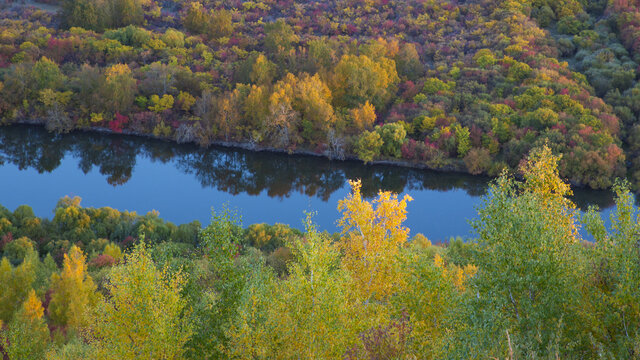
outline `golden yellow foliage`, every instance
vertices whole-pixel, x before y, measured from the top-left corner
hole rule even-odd
[[[346,271],[339,266],[339,253],[329,237],[316,231],[308,220],[308,231],[304,238],[294,238],[289,245],[297,259],[289,264],[290,276],[278,282],[269,272],[262,270],[251,272],[243,303],[237,322],[231,325],[228,333],[230,340],[227,352],[230,358],[243,359],[335,359],[342,358],[346,350],[352,345],[359,333],[378,323],[389,320],[380,316],[374,318],[371,313],[382,313],[383,306],[375,303],[363,307],[359,297],[355,296],[354,286]]]
[[[340,201],[338,208],[343,214],[339,224],[342,228],[342,238],[339,245],[344,254],[342,261],[344,267],[352,273],[357,288],[366,301],[372,298],[381,299],[393,293],[402,282],[396,266],[396,258],[400,248],[407,240],[409,229],[402,226],[402,222],[406,219],[406,204],[413,199],[407,195],[399,201],[394,193],[381,191],[376,199],[372,203],[362,199],[361,190],[361,181],[349,181],[353,191],[346,199]]]
[[[550,148],[545,144],[542,148],[534,149],[529,156],[529,160],[521,166],[521,171],[525,179],[525,191],[540,194],[546,198],[551,197],[561,197],[573,195],[569,185],[561,180],[559,175],[558,166],[561,156],[557,156],[553,155]]]
[[[7,331],[2,331],[2,325],[0,322],[0,346],[8,359],[43,359],[45,350],[49,346],[50,338],[49,330],[43,316],[43,307],[34,290],[30,289],[28,298],[23,302],[21,307],[14,318],[8,325]]]
[[[72,198],[66,196],[60,200],[58,206],[55,211],[54,223],[59,224],[68,229],[77,232],[88,227],[91,221],[90,217],[86,213],[82,211],[80,206],[81,198],[76,196]]]
[[[35,262],[28,256],[18,267],[12,267],[6,255],[0,262],[0,319],[4,320],[6,323],[10,323],[15,313],[26,299],[36,277],[35,268]]]
[[[577,230],[573,213],[575,208],[575,204],[567,198],[573,194],[569,184],[565,183],[559,176],[558,166],[561,156],[555,156],[546,144],[543,147],[532,150],[526,162],[522,165],[520,169],[525,179],[523,186],[524,192],[535,194],[541,197],[545,205],[545,207],[550,213],[550,218],[555,219],[560,229],[566,229],[566,235],[573,242],[577,241]]]
[[[372,129],[377,117],[376,118],[375,107],[368,101],[367,101],[358,108],[352,109],[351,113],[353,118],[353,124],[355,128],[359,133],[364,130],[370,130]]]
[[[117,262],[121,260],[123,256],[122,257],[122,252],[119,246],[113,243],[108,243],[110,244],[107,244],[103,252],[103,254],[110,256]]]
[[[23,305],[23,309],[25,314],[28,318],[34,320],[43,318],[44,310],[41,302],[35,293],[36,292],[32,289],[29,294],[27,299]]]
[[[418,246],[424,249],[431,247],[432,245],[431,241],[423,234],[419,233],[415,235],[411,241],[413,244]]]
[[[87,319],[88,311],[96,304],[97,300],[96,287],[91,277],[87,274],[86,261],[86,257],[77,246],[73,246],[68,253],[64,255],[63,268],[61,274],[53,274],[51,279],[53,291],[54,290],[49,307],[50,315],[53,322],[60,325],[65,325],[76,328],[87,324]]]
[[[471,264],[469,264],[464,267],[460,267],[453,264],[447,265],[444,260],[439,254],[435,254],[434,259],[435,266],[442,269],[443,276],[453,283],[457,290],[461,291],[465,291],[465,282],[470,278],[474,276],[477,272],[477,267]]]
[[[180,294],[186,280],[181,272],[171,273],[167,269],[161,270],[157,268],[145,244],[141,242],[131,253],[127,254],[125,264],[112,268],[109,277],[109,281],[105,287],[106,299],[97,306],[92,328],[96,353],[94,359],[104,359],[175,360],[184,358],[184,345],[192,333],[192,325],[189,311],[186,307],[186,301]]]
[[[251,127],[257,127],[263,122],[267,115],[268,103],[268,91],[265,85],[251,85],[249,93],[245,99],[244,110],[245,115],[251,123]]]
[[[181,90],[177,98],[177,101],[181,110],[186,111],[188,111],[195,105],[196,101],[195,97],[190,94],[190,93],[182,91]]]
[[[280,118],[275,124],[280,127],[286,126],[293,128],[299,119],[302,123],[303,130],[301,135],[308,140],[314,140],[323,139],[325,134],[333,127],[336,119],[332,105],[332,92],[317,74],[311,76],[305,72],[298,77],[288,72],[285,78],[275,84],[269,100],[269,106],[271,114],[270,118],[273,126],[275,119]],[[283,108],[292,110],[290,116],[277,116]],[[292,129],[289,133],[293,135],[296,131]]]
[[[128,65],[124,64],[114,64],[116,65],[112,65],[106,72],[106,75],[107,81],[114,81],[118,76],[123,75],[129,75],[131,74],[131,70]]]
[[[335,67],[334,72],[331,78],[333,96],[335,100],[336,106],[355,107],[369,100],[376,108],[381,109],[388,103],[396,85],[399,81],[395,61],[384,57],[373,59],[365,55],[356,56],[354,55],[344,55]],[[362,80],[367,78],[367,82]]]

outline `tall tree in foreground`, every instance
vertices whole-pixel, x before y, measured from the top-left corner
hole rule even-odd
[[[51,284],[53,292],[48,308],[48,314],[53,324],[61,326],[66,326],[72,330],[76,330],[88,324],[90,312],[97,302],[99,298],[96,292],[96,287],[91,277],[87,272],[86,257],[78,247],[74,245],[64,257],[62,273],[52,275]]]
[[[173,360],[183,358],[185,344],[192,334],[192,327],[185,300],[180,294],[185,281],[181,273],[170,274],[157,268],[153,261],[145,244],[140,242],[127,257],[124,264],[113,269],[109,276],[109,281],[106,286],[107,296],[104,302],[98,306],[95,317],[92,336],[95,340],[95,358],[100,359],[125,359]]]
[[[417,359],[441,359],[446,357],[445,348],[452,329],[456,327],[459,318],[458,313],[468,296],[473,296],[469,290],[469,283],[477,271],[477,267],[470,264],[459,266],[449,262],[434,249],[430,244],[420,245],[414,237],[409,246],[402,249],[400,260],[400,268],[406,283],[405,289],[392,297],[396,318],[401,319],[406,316],[411,335],[407,342],[407,352],[414,353]]]
[[[369,327],[365,325],[369,318],[354,293],[348,273],[339,266],[340,262],[339,253],[327,235],[319,233],[308,221],[307,232],[303,238],[296,238],[288,245],[295,255],[295,260],[289,264],[289,276],[265,288],[257,284],[249,287],[252,297],[249,302],[253,307],[244,306],[238,320],[231,329],[229,352],[232,357],[244,359],[293,359],[297,358],[312,359],[335,359],[342,358],[347,349],[356,341],[359,333]]]
[[[598,339],[607,358],[637,358],[640,354],[640,284],[640,241],[638,237],[640,233],[640,215],[634,205],[634,201],[627,182],[618,181],[614,186],[616,197],[615,211],[610,215],[611,227],[608,231],[600,214],[595,208],[591,208],[585,217],[585,225],[596,241],[595,253],[592,257],[593,271],[591,278],[595,306],[593,310],[600,331]]]
[[[201,285],[198,293],[192,296],[194,311],[196,322],[194,335],[188,345],[188,352],[190,357],[200,359],[222,358],[229,341],[227,334],[228,328],[237,315],[238,308],[243,290],[246,286],[247,276],[245,269],[236,265],[235,261],[241,246],[242,234],[241,219],[238,214],[225,207],[221,211],[212,213],[212,221],[200,234],[201,243],[207,259],[207,274],[205,279],[196,279]]]
[[[504,173],[492,186],[479,211],[479,219],[471,223],[479,235],[476,261],[478,272],[472,283],[472,290],[476,295],[470,300],[466,323],[454,347],[455,357],[471,358],[504,357],[539,358],[544,357],[575,358],[589,358],[589,347],[586,343],[580,315],[581,266],[575,255],[581,248],[576,230],[572,203],[564,197],[570,194],[569,186],[559,179],[557,165],[560,158],[553,155],[548,147],[533,150],[523,168],[525,183],[521,185]]]
[[[237,314],[225,330],[225,337],[229,340],[224,348],[224,355],[230,358],[240,358],[265,359],[273,356],[276,349],[274,339],[278,337],[273,328],[266,325],[270,322],[269,311],[274,305],[271,300],[275,295],[276,277],[273,271],[266,265],[265,258],[258,249],[250,249],[248,254],[240,260],[242,266],[245,270],[245,285],[238,298]]]
[[[342,212],[342,217],[339,223],[342,228],[342,238],[339,245],[343,253],[342,264],[353,276],[355,283],[355,288],[359,290],[365,301],[383,299],[396,291],[402,280],[397,268],[397,256],[402,245],[407,241],[409,229],[401,225],[406,218],[406,204],[413,199],[407,195],[401,200],[397,200],[397,195],[381,191],[376,199],[370,202],[363,199],[360,191],[361,187],[361,181],[349,181],[353,192],[345,199],[339,202],[338,210]]]

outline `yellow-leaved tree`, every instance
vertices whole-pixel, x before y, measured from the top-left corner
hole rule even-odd
[[[342,228],[342,237],[338,245],[343,252],[342,263],[343,267],[349,271],[354,279],[355,285],[365,302],[374,299],[380,300],[388,296],[401,287],[402,278],[397,269],[397,256],[402,245],[407,241],[409,229],[401,225],[406,218],[406,204],[413,199],[407,195],[399,201],[397,195],[390,192],[380,191],[377,199],[370,202],[363,199],[360,191],[361,187],[361,181],[349,181],[353,192],[345,199],[339,202],[338,210],[342,212],[342,217],[339,223]]]
[[[358,107],[351,110],[351,114],[353,119],[353,123],[354,133],[359,134],[366,130],[372,130],[375,122],[377,118],[375,111],[375,107],[367,100],[366,102]]]
[[[22,308],[26,317],[30,319],[41,319],[44,314],[44,310],[42,304],[40,300],[36,295],[33,289],[29,293],[27,299],[24,303]]]
[[[562,155],[555,156],[547,145],[538,148],[534,148],[529,155],[527,161],[521,165],[520,170],[523,175],[525,182],[521,184],[523,192],[527,193],[534,194],[542,200],[545,205],[544,208],[550,212],[549,216],[556,221],[560,228],[565,229],[565,236],[567,240],[573,242],[577,241],[577,227],[574,225],[576,220],[574,216],[575,205],[569,198],[573,193],[569,184],[564,182],[559,175],[558,166]]]
[[[395,61],[382,56],[373,59],[365,55],[353,55],[345,54],[334,68],[330,83],[332,86],[333,97],[336,107],[342,107],[355,108],[368,101],[378,109],[383,109],[388,103],[392,95],[396,90],[396,86],[400,80],[397,73]]]
[[[317,74],[312,76],[304,73],[297,77],[290,73],[275,84],[270,99],[270,117],[268,121],[276,124],[267,124],[272,127],[278,126],[279,133],[286,129],[288,137],[294,139],[299,135],[306,140],[310,142],[324,141],[329,130],[334,127],[336,120],[334,110],[331,104],[332,98],[331,90]],[[298,123],[301,127],[301,133],[296,135]]]
[[[51,321],[56,325],[65,326],[71,329],[76,330],[87,325],[91,309],[94,307],[99,299],[99,295],[96,291],[96,286],[87,271],[86,258],[82,251],[76,246],[72,246],[68,253],[64,255],[63,268],[60,274],[53,274],[51,280],[53,294],[48,308]]]
[[[125,263],[112,269],[106,289],[107,293],[106,299],[96,309],[92,329],[94,353],[92,358],[125,360],[129,359],[168,360],[183,359],[184,345],[189,339],[192,333],[192,325],[190,315],[186,308],[186,300],[180,295],[185,281],[181,273],[170,274],[157,268],[145,244],[140,242],[125,258]]]
[[[24,302],[14,318],[8,325],[8,329],[4,331],[0,332],[0,342],[10,360],[19,359],[27,359],[36,360],[44,358],[45,351],[50,342],[49,330],[43,318],[44,311],[41,301],[36,295],[35,291],[31,289],[27,298]]]
[[[114,64],[105,71],[105,80],[103,86],[102,93],[104,97],[105,105],[115,112],[127,112],[132,106],[137,86],[136,81],[129,66],[125,64]]]

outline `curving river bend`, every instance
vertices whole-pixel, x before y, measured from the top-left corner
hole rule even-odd
[[[421,232],[434,242],[454,236],[472,236],[468,220],[475,217],[475,207],[481,203],[481,196],[485,194],[490,179],[455,173],[443,173],[390,166],[366,166],[356,161],[332,161],[311,156],[298,156],[213,147],[205,150],[194,145],[181,145],[131,136],[75,132],[67,135],[50,134],[38,126],[0,127],[0,204],[12,210],[22,204],[31,205],[38,216],[52,217],[56,201],[65,195],[80,196],[84,207],[109,207],[143,213],[156,209],[164,219],[180,224],[196,220],[206,225],[209,221],[212,207],[219,207],[226,202],[241,213],[245,225],[259,222],[274,223],[278,222],[301,228],[305,211],[315,211],[314,221],[321,230],[337,231],[337,202],[348,194],[348,179],[362,179],[364,195],[371,198],[381,189],[410,194],[414,199],[408,206],[408,217],[405,223],[413,234]],[[576,202],[582,210],[593,203],[608,213],[613,209],[613,197],[609,191],[574,189]]]

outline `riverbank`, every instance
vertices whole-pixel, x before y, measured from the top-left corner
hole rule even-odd
[[[320,152],[305,148],[289,149],[284,149],[271,146],[262,145],[254,142],[248,142],[216,140],[211,141],[205,147],[196,141],[178,142],[175,138],[168,136],[160,136],[153,134],[134,131],[127,129],[117,132],[105,127],[90,127],[86,128],[78,128],[71,130],[80,132],[113,135],[124,135],[150,139],[158,140],[177,145],[182,144],[193,144],[204,149],[215,146],[231,149],[239,149],[256,152],[304,156],[309,156],[326,159],[330,161],[347,161],[358,162],[362,165],[367,166],[374,166],[378,165],[387,166],[392,166],[410,169],[424,170],[433,171],[441,173],[449,173],[462,174],[473,176],[495,178],[495,176],[484,174],[471,174],[466,168],[463,161],[459,159],[446,158],[445,161],[455,163],[437,167],[429,166],[428,164],[397,159],[381,159],[364,162],[353,154],[346,154],[340,157],[332,156],[331,152],[327,150]],[[4,126],[19,125],[28,125],[39,126],[45,128],[44,120],[26,120],[26,119]],[[575,188],[600,191],[610,189],[601,189],[592,187],[566,178],[565,181]],[[523,180],[519,173],[513,173],[517,179]]]
[[[354,154],[344,154],[341,156],[334,156],[330,150],[325,150],[321,152],[315,151],[307,148],[285,149],[264,145],[249,141],[244,142],[236,141],[213,140],[204,146],[196,141],[178,142],[175,138],[168,136],[160,136],[153,134],[134,131],[128,129],[124,129],[120,132],[114,131],[106,127],[90,127],[86,128],[77,128],[70,131],[107,134],[112,135],[125,135],[158,140],[176,144],[194,144],[200,147],[205,148],[216,146],[233,149],[241,149],[249,151],[294,155],[310,156],[323,158],[333,161],[355,161],[365,165],[372,166],[377,165],[394,166],[412,169],[427,170],[445,173],[454,173],[465,174],[473,176],[487,176],[483,174],[479,175],[470,174],[466,169],[462,160],[446,158],[445,161],[455,163],[437,167],[429,166],[428,164],[397,159],[380,159],[364,162]],[[28,120],[24,119],[4,126],[19,125],[31,125],[45,127],[44,120]],[[577,183],[571,185],[580,186]]]

